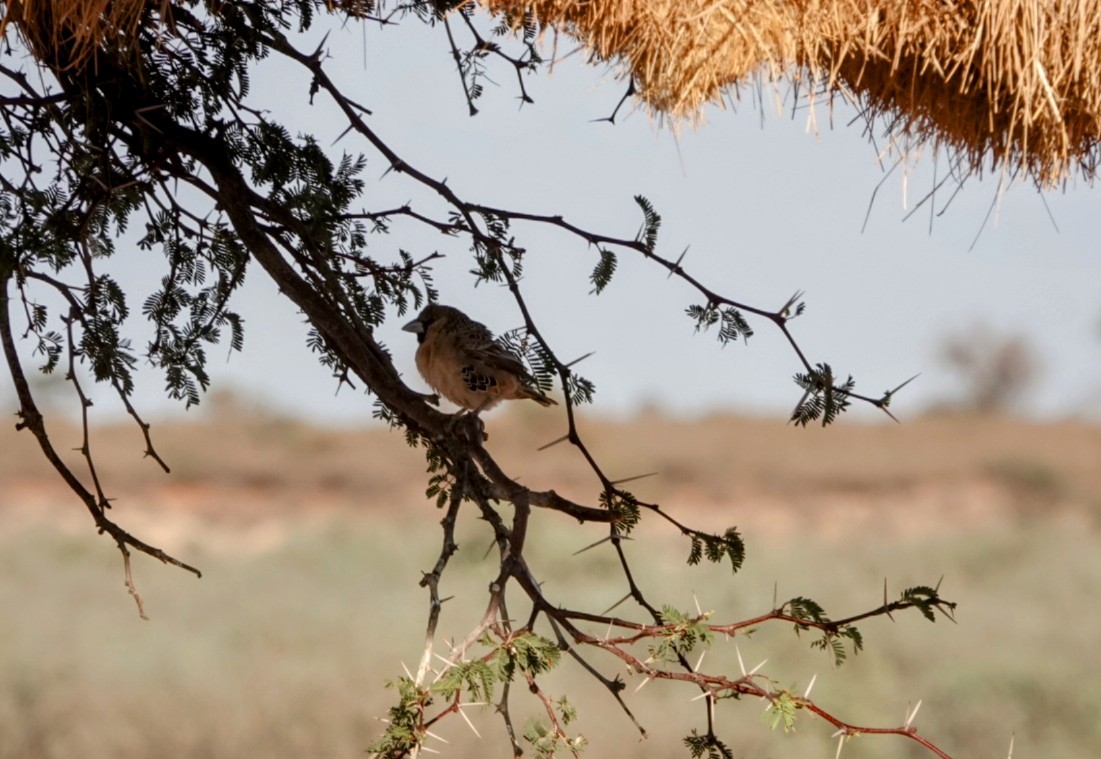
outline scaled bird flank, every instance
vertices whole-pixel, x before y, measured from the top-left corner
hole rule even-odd
[[[488,328],[455,308],[433,303],[424,308],[417,317],[402,328],[416,334],[419,344],[416,354],[416,365],[421,375],[430,386],[450,401],[464,409],[476,412],[490,409],[502,400],[532,399],[544,407],[557,404],[539,389],[535,379],[517,357],[496,341]]]

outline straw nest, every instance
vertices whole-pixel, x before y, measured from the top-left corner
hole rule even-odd
[[[757,77],[794,82],[805,95],[842,95],[856,102],[866,117],[885,125],[890,136],[906,147],[929,143],[952,151],[965,175],[993,168],[1024,172],[1042,186],[1055,186],[1075,174],[1092,181],[1096,171],[1101,130],[1101,2],[1094,0],[604,0],[482,0],[491,9],[517,22],[529,12],[541,26],[567,32],[604,60],[623,63],[635,80],[637,92],[652,112],[677,118],[697,117],[703,107]]]
[[[478,0],[517,25],[529,14],[541,27],[574,36],[598,58],[623,65],[635,81],[638,95],[653,113],[678,119],[698,118],[703,108],[757,78],[794,83],[804,96],[850,98],[901,147],[929,144],[951,150],[963,175],[997,168],[1026,174],[1041,186],[1055,186],[1076,175],[1091,181],[1096,173],[1101,132],[1101,0],[605,0]],[[168,0],[18,0],[1,3],[5,24],[14,23],[36,56],[49,66],[83,66],[104,43],[124,48],[142,23],[171,17]],[[329,0],[328,7],[357,16],[373,5],[367,0]],[[67,50],[68,59],[57,60],[58,50]]]
[[[146,15],[147,7],[165,9],[169,1],[148,2],[144,0],[9,0],[0,3],[3,13],[0,30],[6,32],[10,24],[15,27],[37,59],[61,69],[72,69],[83,65],[94,58],[96,49],[102,45],[117,46],[134,39]]]

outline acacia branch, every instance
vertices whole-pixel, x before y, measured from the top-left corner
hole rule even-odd
[[[93,71],[54,71],[70,103],[96,102],[109,93],[112,108],[102,135],[108,147],[93,156],[103,178],[98,189],[80,181],[90,197],[67,201],[62,210],[76,214],[80,235],[87,234],[94,210],[127,187],[145,198],[169,176],[194,187],[215,205],[235,237],[287,297],[306,315],[344,378],[353,373],[377,397],[386,418],[406,429],[410,441],[423,444],[447,506],[440,555],[421,583],[430,590],[423,656],[413,683],[414,731],[410,751],[417,751],[427,726],[462,709],[458,692],[432,717],[426,711],[432,694],[424,685],[435,657],[444,659],[444,672],[471,663],[486,663],[493,652],[468,662],[468,652],[484,638],[516,647],[545,620],[562,648],[607,690],[642,731],[620,695],[622,682],[602,675],[579,651],[603,652],[643,677],[689,683],[705,694],[708,738],[715,741],[715,700],[729,696],[751,695],[809,710],[849,733],[902,733],[946,757],[911,728],[865,728],[841,720],[806,698],[775,690],[752,672],[741,677],[698,671],[685,658],[695,641],[686,634],[735,633],[773,619],[834,636],[845,635],[850,622],[911,607],[953,608],[938,597],[919,603],[897,602],[835,622],[815,612],[808,619],[792,604],[752,620],[716,626],[703,616],[681,619],[649,600],[637,581],[622,540],[644,511],[658,514],[691,540],[697,559],[701,541],[708,542],[708,559],[722,539],[688,527],[654,504],[639,501],[608,475],[579,432],[573,389],[583,388],[570,363],[561,360],[544,338],[522,295],[518,266],[525,250],[508,235],[512,221],[551,225],[589,244],[633,251],[667,270],[705,297],[708,317],[724,306],[768,319],[780,329],[809,375],[815,371],[788,328],[790,302],[776,312],[750,306],[716,293],[672,260],[655,253],[656,215],[642,202],[650,232],[634,240],[591,232],[561,218],[494,208],[468,201],[448,185],[406,162],[366,122],[367,111],[339,90],[323,68],[323,42],[312,54],[299,51],[276,25],[227,8],[206,24],[181,7],[179,21],[193,36],[183,42],[197,54],[226,32],[282,55],[312,75],[310,97],[324,90],[347,120],[347,130],[374,148],[394,170],[443,200],[451,213],[446,223],[406,206],[374,212],[346,213],[348,203],[317,195],[326,210],[316,216],[283,195],[284,185],[249,172],[251,156],[225,133],[231,127],[249,134],[268,125],[262,110],[244,103],[244,88],[222,92],[218,115],[167,107],[168,99],[122,62],[105,53]],[[373,330],[382,319],[382,306],[370,311],[358,277],[366,270],[380,287],[429,262],[431,256],[394,271],[361,254],[364,243],[342,249],[332,229],[357,237],[367,225],[338,223],[364,219],[383,229],[387,219],[404,216],[447,235],[467,235],[481,270],[479,280],[504,281],[523,315],[526,332],[565,389],[566,437],[599,480],[598,508],[517,483],[484,448],[481,422],[474,413],[456,418],[440,413],[406,385]],[[583,521],[605,522],[630,597],[639,605],[642,622],[552,604],[523,556],[535,508],[554,510]],[[500,556],[496,575],[487,589],[484,614],[446,658],[438,656],[434,642],[442,605],[438,586],[455,550],[454,525],[463,501],[471,502],[491,530]],[[20,427],[31,428],[46,456],[120,546],[130,589],[128,545],[196,572],[132,538],[103,516],[107,504],[88,458],[98,496],[86,490],[53,451],[13,350],[5,289],[0,317],[0,335],[14,376],[22,379]],[[494,51],[510,61],[518,74],[535,59],[508,56],[483,39],[466,15],[461,15],[476,40],[467,60],[472,68]],[[442,17],[470,110],[474,111],[475,79],[469,80],[447,16]],[[556,736],[567,740],[532,665],[522,675],[547,711]],[[512,676],[503,683],[498,707],[515,751],[520,751],[509,712]],[[531,615],[521,628],[508,612],[510,590],[531,601]],[[835,386],[825,370],[827,390],[886,408],[891,393],[877,400]],[[333,179],[326,190],[344,196],[363,190],[353,172],[347,184]],[[28,178],[39,168],[29,145],[19,157]],[[617,628],[617,636],[598,637],[581,628],[591,623]],[[211,327],[227,303],[237,277],[218,296]],[[88,152],[71,148],[65,170],[71,173]],[[50,103],[12,103],[11,108],[50,108],[61,121],[61,109]],[[53,134],[45,140],[61,154],[75,144]],[[641,658],[631,647],[646,642],[664,654]],[[290,156],[311,156],[286,139],[276,144]],[[176,214],[175,232],[187,232],[174,199],[166,201]],[[81,252],[90,287],[94,281],[90,254]],[[184,212],[204,235],[206,217]],[[177,55],[173,66],[191,66],[188,55]],[[175,280],[177,260],[166,246]]]
[[[131,547],[164,563],[173,565],[201,577],[201,573],[198,569],[135,537],[106,517],[102,504],[93,493],[89,492],[56,452],[48,435],[43,417],[36,404],[20,362],[11,329],[9,309],[9,298],[6,281],[0,281],[0,341],[3,345],[5,357],[20,405],[18,429],[28,429],[36,439],[43,454],[58,474],[85,505],[100,532],[108,533],[126,558],[126,547]]]

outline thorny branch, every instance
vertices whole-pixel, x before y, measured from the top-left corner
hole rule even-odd
[[[556,216],[476,204],[399,155],[366,121],[371,112],[344,94],[324,68],[324,43],[306,54],[287,37],[286,4],[274,12],[263,3],[228,4],[201,18],[190,4],[168,2],[152,10],[142,35],[144,76],[111,49],[101,50],[92,68],[58,67],[67,50],[35,51],[60,90],[39,92],[22,72],[0,69],[22,94],[0,100],[9,135],[37,135],[76,183],[51,195],[37,185],[45,161],[35,155],[36,139],[12,139],[8,156],[25,170],[20,182],[2,178],[5,191],[53,206],[46,221],[69,233],[33,240],[48,256],[0,258],[0,337],[20,402],[18,428],[30,430],[47,458],[123,554],[126,585],[145,616],[130,574],[130,548],[199,574],[197,570],[132,536],[105,516],[109,503],[96,473],[90,445],[87,397],[75,373],[78,361],[107,357],[124,362],[103,371],[144,433],[148,453],[167,471],[129,399],[128,354],[111,330],[122,324],[125,310],[92,264],[100,252],[84,248],[114,213],[116,235],[129,214],[144,208],[148,223],[142,245],[163,250],[170,263],[166,287],[144,309],[159,330],[149,352],[168,370],[172,390],[192,404],[206,383],[200,344],[217,341],[219,328],[240,328],[228,306],[250,260],[259,265],[314,326],[312,345],[343,382],[355,376],[378,398],[380,415],[425,448],[431,474],[429,493],[444,511],[440,557],[421,580],[429,595],[425,642],[418,670],[403,683],[390,728],[373,749],[381,757],[417,754],[435,722],[463,711],[465,694],[496,705],[515,755],[524,750],[510,711],[513,684],[520,676],[545,710],[550,730],[525,737],[541,756],[581,745],[568,735],[568,709],[541,689],[539,675],[556,664],[562,651],[605,688],[642,735],[646,734],[623,699],[624,681],[600,672],[605,658],[634,676],[687,683],[701,691],[706,709],[706,746],[720,746],[713,711],[724,698],[749,695],[766,700],[786,722],[799,708],[815,714],[846,734],[893,734],[910,738],[940,757],[948,756],[910,726],[878,729],[843,720],[811,699],[782,690],[754,671],[737,676],[699,671],[686,657],[717,634],[733,636],[766,623],[784,622],[822,635],[817,644],[843,658],[843,644],[861,647],[853,622],[914,608],[930,619],[955,608],[933,588],[912,588],[896,601],[835,621],[813,602],[797,598],[753,619],[720,624],[654,604],[637,581],[622,542],[644,513],[657,514],[691,542],[690,562],[728,560],[737,571],[745,551],[736,529],[717,536],[689,527],[654,503],[643,502],[622,487],[635,477],[612,479],[580,433],[576,406],[591,399],[591,386],[548,344],[523,296],[520,264],[527,253],[511,235],[514,221],[552,226],[597,249],[604,264],[611,248],[637,254],[695,289],[706,302],[695,314],[698,329],[723,321],[722,339],[750,335],[740,311],[762,318],[778,327],[806,370],[803,398],[826,396],[824,423],[854,398],[886,411],[895,390],[876,398],[855,393],[849,382],[836,384],[827,365],[812,366],[787,325],[803,308],[797,296],[776,310],[754,307],[719,293],[657,250],[658,215],[640,198],[645,230],[633,239],[584,229]],[[522,348],[539,378],[556,378],[564,390],[565,436],[600,481],[591,506],[518,482],[501,468],[484,444],[477,415],[450,418],[406,385],[374,332],[389,308],[402,312],[434,296],[428,265],[439,253],[383,264],[367,253],[366,222],[381,232],[397,216],[469,241],[478,279],[507,284],[525,324]],[[336,166],[310,141],[296,143],[247,100],[243,77],[206,54],[212,46],[247,68],[251,48],[275,53],[311,75],[309,99],[322,92],[333,100],[352,134],[381,157],[389,169],[446,203],[450,216],[442,221],[409,205],[354,213],[348,203],[363,192],[358,163],[347,156]],[[534,508],[609,525],[606,539],[621,567],[627,599],[638,605],[643,621],[578,609],[550,600],[523,555]],[[65,340],[69,378],[82,406],[82,452],[95,492],[88,489],[53,449],[16,352],[9,311],[9,279],[17,285],[32,331],[48,351]],[[438,587],[457,546],[454,529],[466,503],[491,527],[500,562],[480,621],[443,656],[437,651],[436,631],[444,602]],[[467,3],[411,1],[407,7],[440,20],[472,114],[487,58],[505,60],[518,74],[521,102],[532,102],[522,76],[541,62],[534,46],[535,24],[524,20],[520,55],[512,56],[479,32]],[[29,281],[51,288],[66,301],[65,338],[44,333],[25,286]],[[77,268],[87,283],[78,289],[35,267]],[[523,623],[509,614],[510,591],[532,607]],[[457,15],[474,42],[464,52],[449,21]],[[347,14],[376,19],[372,4],[344,3]],[[196,292],[207,267],[219,274],[217,285]],[[181,185],[201,201],[181,200],[170,183]],[[97,339],[77,350],[78,330]],[[179,326],[182,306],[191,305],[190,320]],[[155,27],[158,13],[171,14],[171,23]],[[230,84],[217,91],[213,69]],[[512,504],[511,520],[502,515],[501,504]],[[603,636],[588,631],[589,625],[608,628]],[[96,297],[106,297],[106,313],[98,310]],[[109,103],[109,117],[94,108]],[[27,232],[34,216],[24,209]]]
[[[10,298],[7,291],[8,282],[0,282],[0,340],[20,404],[18,429],[27,429],[33,434],[46,458],[65,482],[78,496],[92,516],[99,531],[110,535],[120,550],[129,570],[129,554],[127,548],[131,547],[161,561],[178,567],[201,577],[201,573],[198,569],[131,535],[106,516],[105,511],[110,505],[96,484],[98,496],[90,492],[57,453],[48,435],[44,418],[36,404],[20,360],[11,328],[9,308]],[[141,609],[140,600],[131,582],[129,586]]]

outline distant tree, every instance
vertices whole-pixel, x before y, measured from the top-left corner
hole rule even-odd
[[[330,78],[325,44],[307,49],[302,37],[328,10],[352,20],[390,23],[409,17],[443,27],[473,112],[488,65],[515,70],[525,101],[524,76],[542,67],[530,18],[513,32],[474,15],[472,3],[412,0],[383,18],[372,2],[199,2],[195,0],[93,2],[5,3],[8,56],[1,66],[0,339],[19,405],[17,427],[32,434],[44,455],[123,556],[126,582],[141,611],[143,605],[130,575],[134,550],[198,574],[198,569],[131,534],[110,517],[110,484],[99,478],[90,441],[90,404],[79,367],[114,390],[146,438],[146,454],[168,471],[132,398],[141,361],[162,371],[167,394],[192,407],[209,386],[206,358],[212,345],[241,349],[246,330],[232,299],[247,276],[267,275],[310,322],[309,346],[340,382],[359,383],[373,395],[377,417],[404,432],[394,442],[423,448],[427,463],[427,497],[443,513],[440,557],[421,582],[429,594],[426,645],[417,671],[400,679],[388,727],[370,749],[381,757],[418,753],[432,725],[470,700],[496,703],[516,756],[529,744],[538,757],[579,749],[583,739],[570,733],[572,706],[543,690],[541,675],[569,657],[633,718],[618,671],[644,679],[682,681],[701,692],[701,721],[683,740],[691,757],[731,757],[734,752],[717,732],[716,706],[749,695],[768,701],[773,725],[791,728],[801,710],[831,722],[841,740],[863,733],[894,733],[945,756],[910,725],[875,729],[855,724],[760,673],[697,670],[696,654],[721,636],[782,623],[804,633],[837,664],[864,644],[856,622],[913,608],[930,620],[955,608],[932,585],[909,588],[893,599],[875,599],[868,611],[837,619],[809,598],[780,599],[753,619],[727,621],[661,604],[637,583],[621,542],[643,518],[663,520],[684,537],[689,563],[726,562],[737,572],[746,556],[742,538],[734,527],[716,534],[692,528],[656,504],[642,501],[606,472],[580,435],[574,412],[593,398],[594,386],[548,342],[524,300],[522,223],[553,226],[593,253],[592,290],[599,294],[615,275],[619,256],[635,256],[694,286],[699,300],[687,313],[698,331],[712,331],[723,344],[751,337],[750,319],[773,325],[799,356],[794,423],[830,423],[855,400],[887,410],[894,391],[875,397],[857,393],[852,378],[806,358],[787,326],[804,309],[798,293],[776,309],[741,304],[693,277],[676,253],[667,256],[659,244],[660,214],[644,197],[636,197],[642,229],[636,234],[585,230],[551,211],[540,213],[481,205],[393,148],[371,124],[371,114]],[[435,251],[405,252],[375,242],[385,233],[400,235],[404,225],[419,225],[468,244],[472,281],[506,285],[526,328],[510,340],[542,386],[562,389],[563,438],[588,462],[599,484],[588,503],[563,498],[550,484],[520,484],[499,466],[474,414],[448,416],[406,385],[374,330],[440,296],[430,276]],[[577,608],[573,599],[548,595],[524,559],[531,523],[557,516],[608,525],[600,549],[613,552],[623,573],[626,607],[615,614]],[[497,545],[500,561],[481,619],[458,645],[440,655],[433,640],[442,608],[438,586],[453,554],[455,518],[464,507],[480,514]],[[346,135],[337,151],[310,135],[295,136],[250,94],[250,78],[263,59],[276,59],[309,74],[309,91],[281,93],[299,104],[326,97],[338,108]],[[26,340],[45,373],[63,372],[81,406],[83,473],[65,463],[51,438],[17,343]],[[111,257],[129,229],[146,255],[162,260],[160,287],[140,303],[116,281]],[[371,209],[364,167],[369,159],[405,176],[434,202]],[[519,692],[530,693],[545,709],[545,720],[521,732],[511,722],[509,702]],[[130,336],[135,318],[152,325],[153,338],[139,347]]]
[[[977,325],[947,336],[941,347],[941,359],[961,379],[964,394],[963,407],[983,414],[1004,413],[1013,410],[1023,398],[1040,373],[1039,360],[1034,349],[1023,336],[998,333],[987,326]]]

